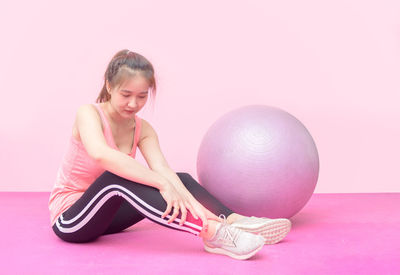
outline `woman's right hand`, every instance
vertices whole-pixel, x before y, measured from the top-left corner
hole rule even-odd
[[[174,210],[173,213],[167,223],[170,223],[178,216],[181,208],[182,213],[180,225],[183,225],[186,219],[187,213],[187,207],[194,218],[198,219],[198,215],[204,221],[202,222],[208,224],[206,216],[201,210],[195,208],[191,203],[191,198],[180,193],[173,185],[169,183],[164,184],[159,191],[162,196],[167,203],[167,207],[166,211],[162,214],[162,218],[165,218],[171,211],[173,206]],[[196,209],[198,213],[196,215]]]

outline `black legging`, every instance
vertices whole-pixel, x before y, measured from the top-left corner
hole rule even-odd
[[[198,236],[202,229],[202,222],[200,218],[197,221],[188,210],[186,221],[183,225],[179,225],[179,221],[182,213],[180,212],[176,219],[170,224],[167,223],[173,212],[173,207],[171,213],[162,220],[161,216],[166,210],[167,204],[157,188],[131,181],[108,171],[106,171],[96,179],[75,203],[65,211],[63,213],[52,227],[56,235],[65,241],[79,243],[92,241],[102,235],[117,233],[135,224],[145,218],[157,223],[166,227],[191,233]],[[192,177],[187,173],[177,173],[178,176],[188,190],[203,206],[216,215],[224,214],[227,218],[233,212],[213,196]]]

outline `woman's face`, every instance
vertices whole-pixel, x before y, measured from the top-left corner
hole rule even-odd
[[[147,101],[148,97],[148,93],[149,87],[148,81],[144,77],[139,74],[131,77],[124,82],[121,86],[110,89],[111,99],[111,104],[120,115],[124,118],[133,118],[135,114],[141,110]]]

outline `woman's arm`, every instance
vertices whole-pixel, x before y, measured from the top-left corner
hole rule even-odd
[[[167,180],[157,173],[142,165],[138,161],[131,157],[121,152],[109,147],[106,147],[101,150],[102,151],[101,155],[97,158],[97,162],[106,170],[118,175],[129,180],[137,182],[154,187],[160,190],[167,184],[169,184]]]
[[[207,224],[206,219],[211,219],[222,222],[218,217],[207,209],[199,202],[195,198],[190,192],[184,185],[174,170],[170,168],[160,148],[159,140],[157,134],[151,125],[146,120],[142,119],[142,129],[143,139],[139,142],[138,146],[141,152],[149,166],[153,171],[157,173],[164,178],[181,194],[188,199],[190,205],[194,208],[194,212],[198,214],[202,219],[204,224]]]
[[[96,109],[90,104],[79,106],[76,117],[76,123],[81,140],[86,150],[91,157],[98,162],[101,167],[115,174],[124,178],[160,189],[164,186],[169,183],[164,177],[142,165],[135,159],[123,153],[108,146],[103,133],[101,125],[101,119]]]
[[[191,195],[172,168],[171,169],[164,156],[161,150],[157,133],[156,132],[149,122],[142,118],[142,133],[143,137],[139,143],[138,146],[150,169],[166,179],[179,191],[187,195]]]
[[[156,171],[158,174],[167,179],[170,183],[174,185],[174,186],[179,192],[183,192],[184,194],[192,196],[192,195],[187,189],[178,176],[174,170],[169,167],[165,167]]]

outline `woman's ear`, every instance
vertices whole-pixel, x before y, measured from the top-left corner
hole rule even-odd
[[[106,89],[109,94],[110,94],[110,86],[108,80],[105,81],[106,85]]]

